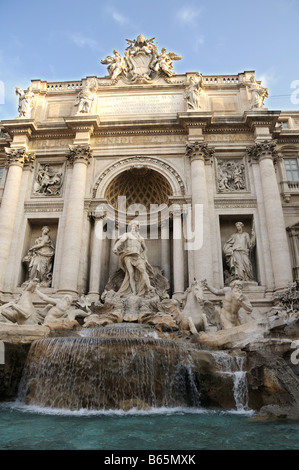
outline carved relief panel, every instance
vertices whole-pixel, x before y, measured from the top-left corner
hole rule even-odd
[[[216,184],[217,192],[220,193],[247,192],[248,190],[248,186],[245,163],[243,158],[225,159],[220,159],[216,158]]]
[[[38,163],[34,179],[32,191],[32,195],[35,197],[61,197],[64,177],[64,164],[44,163]]]

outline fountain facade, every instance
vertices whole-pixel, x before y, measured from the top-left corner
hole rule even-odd
[[[257,351],[269,354],[283,354],[294,384],[299,380],[292,348],[298,338],[298,231],[297,185],[289,182],[290,170],[297,163],[298,112],[269,111],[263,104],[269,93],[249,70],[233,76],[203,76],[200,72],[176,75],[173,64],[182,57],[159,46],[154,40],[140,36],[129,41],[123,56],[117,51],[100,62],[107,66],[107,77],[85,77],[77,82],[50,83],[35,79],[25,92],[17,88],[20,115],[12,120],[0,122],[0,165],[2,172],[0,227],[0,340],[24,360],[24,345],[32,344],[25,369],[20,393],[23,400],[44,406],[100,408],[170,406],[215,406],[247,408],[256,389],[260,392],[259,408],[267,404],[266,387],[249,376],[246,390],[246,374],[255,369],[252,359]],[[0,369],[0,377],[4,377],[4,399],[9,389],[11,357]],[[299,399],[279,375],[287,392],[288,405]],[[289,133],[281,123],[293,126]],[[240,367],[245,351],[247,359]]]

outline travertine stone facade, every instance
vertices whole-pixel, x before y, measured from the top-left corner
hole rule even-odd
[[[1,180],[0,185],[0,290],[1,300],[6,300],[16,295],[28,277],[28,269],[22,260],[45,226],[49,227],[55,250],[49,287],[43,289],[58,296],[63,293],[88,294],[92,300],[98,300],[109,278],[118,268],[117,256],[112,252],[115,237],[105,236],[114,222],[116,230],[124,228],[135,214],[126,214],[127,208],[117,196],[126,196],[133,212],[132,204],[139,205],[140,232],[147,236],[148,258],[151,265],[161,267],[170,282],[172,296],[179,299],[194,279],[206,279],[210,285],[220,288],[227,282],[229,273],[222,246],[235,231],[235,223],[241,221],[249,234],[254,229],[256,243],[250,252],[255,280],[245,283],[244,288],[256,309],[268,308],[275,290],[286,287],[299,277],[299,112],[283,112],[266,109],[267,90],[256,79],[252,70],[237,75],[207,76],[194,72],[178,75],[174,72],[175,62],[181,57],[164,49],[159,51],[153,39],[148,40],[141,35],[135,40],[129,42],[123,57],[117,50],[101,62],[108,66],[106,77],[88,77],[75,81],[52,83],[33,79],[27,91],[17,90],[20,99],[19,115],[14,119],[1,122],[0,153]],[[202,244],[199,231],[194,246],[186,250],[186,227],[198,230],[199,219],[203,225]],[[145,203],[157,205],[146,225]],[[206,292],[207,298],[215,299],[211,292]],[[170,219],[165,215],[171,206]]]

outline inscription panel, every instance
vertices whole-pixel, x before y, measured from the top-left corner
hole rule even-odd
[[[134,95],[106,96],[100,96],[99,98],[98,115],[109,115],[116,116],[114,115],[149,114],[177,113],[184,111],[184,100],[182,94],[155,94],[141,95]]]

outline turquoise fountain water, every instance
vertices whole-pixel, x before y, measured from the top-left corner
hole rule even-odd
[[[47,449],[162,450],[239,449],[299,449],[298,438],[299,422],[259,422],[254,420],[254,414],[248,407],[248,397],[244,355],[232,357],[228,352],[208,352],[199,350],[197,346],[181,341],[174,341],[164,336],[160,337],[155,330],[134,325],[117,325],[103,329],[82,330],[81,334],[73,337],[49,338],[33,343],[24,372],[17,402],[0,404],[0,449]],[[226,410],[207,408],[201,404],[210,382],[202,389],[207,367],[215,367],[214,381],[218,376],[220,385],[226,383],[231,397],[232,408]]]

